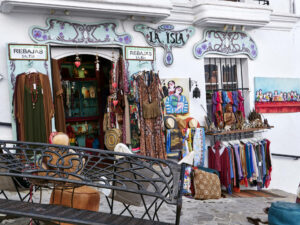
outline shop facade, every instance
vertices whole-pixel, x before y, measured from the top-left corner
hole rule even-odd
[[[188,102],[188,113],[182,108],[182,113],[199,121],[201,126],[205,126],[205,116],[210,113],[213,90],[241,90],[244,98],[244,105],[246,116],[255,107],[257,78],[300,79],[300,68],[297,62],[297,56],[300,52],[300,41],[299,16],[295,13],[300,12],[300,5],[295,2],[284,4],[277,0],[269,6],[259,5],[257,1],[238,2],[218,1],[211,3],[207,1],[152,1],[146,4],[132,1],[115,3],[108,1],[104,3],[72,1],[67,4],[58,1],[47,5],[41,3],[2,1],[0,18],[1,24],[1,52],[0,73],[3,78],[0,82],[0,99],[1,103],[0,118],[0,139],[16,139],[17,134],[12,115],[12,107],[13,85],[17,75],[34,69],[50,77],[49,81],[53,94],[53,62],[60,61],[60,72],[64,67],[65,79],[61,84],[64,89],[71,86],[89,89],[89,96],[86,100],[95,103],[86,103],[73,107],[81,110],[70,112],[69,123],[81,123],[82,112],[87,114],[91,120],[98,116],[103,120],[104,114],[100,114],[101,109],[92,105],[103,106],[102,100],[109,96],[103,92],[94,99],[92,92],[100,84],[102,89],[115,81],[109,83],[112,61],[122,56],[128,80],[140,71],[157,71],[161,80],[166,85],[170,81],[180,82]],[[290,113],[288,109],[277,113],[264,113],[263,116],[273,128],[257,135],[268,138],[271,142],[271,153],[298,155],[299,124],[300,114],[296,111]],[[273,166],[271,188],[278,188],[291,192],[295,192],[299,182],[297,175],[300,167],[299,161],[273,156],[272,161]],[[20,44],[16,47],[24,49],[25,44],[47,46],[47,51],[44,60],[17,60],[11,57],[8,44]],[[87,73],[75,75],[81,78],[81,83],[72,80],[70,65],[76,62],[77,54]],[[92,37],[93,31],[86,28],[88,24],[99,33]],[[209,48],[208,42],[219,44],[219,48]],[[197,84],[201,95],[193,96]],[[236,42],[230,36],[221,36],[227,33],[234,35]],[[92,107],[90,111],[84,111],[89,105]],[[55,128],[55,122],[52,118],[51,125]],[[292,108],[297,108],[296,100]],[[207,146],[211,139],[207,136]],[[73,35],[76,30],[80,35]],[[206,154],[205,165],[208,161]],[[240,46],[232,46],[236,43]]]

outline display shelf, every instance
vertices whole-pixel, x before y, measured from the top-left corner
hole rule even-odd
[[[85,121],[98,120],[99,118],[99,116],[92,116],[90,117],[78,117],[66,118],[66,122],[80,122]]]
[[[233,134],[246,133],[252,132],[265,130],[268,129],[274,128],[274,126],[270,126],[268,127],[256,128],[252,128],[241,130],[224,131],[220,132],[206,132],[206,135],[211,136],[220,136]]]

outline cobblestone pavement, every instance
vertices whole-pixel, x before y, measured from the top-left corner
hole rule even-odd
[[[295,202],[296,196],[279,190],[268,190],[271,192],[285,197],[282,198],[272,197],[263,198],[261,197],[249,198],[224,198],[217,200],[209,200],[203,201],[191,199],[192,198],[183,197],[183,205],[180,225],[228,225],[251,224],[247,221],[247,217],[259,218],[263,221],[267,221],[267,214],[263,213],[263,209],[270,206],[271,202],[278,201],[284,201]],[[173,222],[175,217],[175,207],[171,207],[164,204],[162,207],[161,221]],[[30,219],[20,218],[18,219],[3,220],[0,224],[15,225],[27,225]],[[101,194],[101,203],[100,207],[101,211],[108,211],[104,196]],[[43,202],[49,202],[49,192],[45,191],[43,193]],[[143,208],[139,207],[133,207],[132,210],[138,214],[142,213]],[[39,198],[39,194],[38,193],[35,197],[37,202]],[[12,197],[13,193],[10,193],[10,197]]]

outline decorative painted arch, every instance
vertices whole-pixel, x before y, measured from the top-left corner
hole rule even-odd
[[[257,46],[254,41],[247,33],[240,31],[230,31],[210,30],[206,30],[204,34],[204,39],[201,41],[195,44],[193,49],[193,53],[196,58],[201,58],[208,54],[217,54],[230,56],[235,55],[245,54],[252,60],[256,58],[258,54]]]
[[[105,45],[114,44],[123,46],[131,43],[132,39],[131,35],[127,34],[117,34],[115,29],[119,26],[117,22],[88,23],[77,22],[60,19],[52,18],[48,18],[46,22],[47,26],[48,27],[44,28],[37,26],[32,26],[29,30],[29,34],[32,40],[37,43],[41,44],[52,43],[62,44],[83,45]]]

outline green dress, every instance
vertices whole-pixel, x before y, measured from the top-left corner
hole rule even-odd
[[[35,92],[32,94],[30,89],[25,86],[24,89],[24,121],[25,141],[34,142],[42,142],[47,143],[46,131],[46,127],[44,115],[44,111],[43,96],[41,87],[37,87],[37,98]],[[33,102],[35,102],[34,106],[33,107]]]

